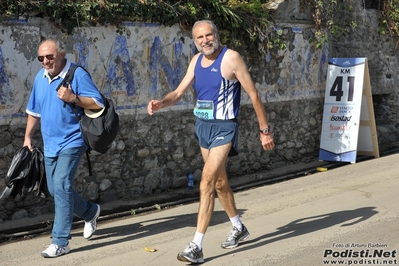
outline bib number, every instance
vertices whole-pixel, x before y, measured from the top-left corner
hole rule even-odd
[[[196,117],[207,120],[213,120],[213,106],[214,106],[212,101],[209,101],[197,100],[197,103],[195,107],[193,112]]]

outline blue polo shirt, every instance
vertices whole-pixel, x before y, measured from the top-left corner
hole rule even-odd
[[[85,144],[80,129],[79,121],[76,119],[74,111],[69,103],[64,107],[64,102],[57,97],[57,88],[67,73],[71,65],[71,61],[67,61],[65,66],[59,75],[51,79],[48,74],[47,70],[43,68],[39,71],[35,78],[33,88],[26,109],[27,114],[40,118],[41,124],[41,129],[44,145],[43,149],[45,157],[56,157],[63,149],[85,146]],[[92,97],[99,106],[104,107],[104,102],[96,86],[93,82],[90,75],[86,71],[81,68],[77,68],[72,81],[71,86],[73,93],[79,96]],[[76,105],[79,115],[83,114],[83,109]]]

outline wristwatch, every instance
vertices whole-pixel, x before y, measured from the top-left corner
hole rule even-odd
[[[76,97],[73,102],[73,104],[77,104],[80,100],[77,94]]]
[[[260,130],[260,134],[261,133],[265,135],[270,135],[270,133],[269,128],[264,128],[266,129]]]

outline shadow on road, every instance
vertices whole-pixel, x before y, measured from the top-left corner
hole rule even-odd
[[[260,235],[263,232],[254,232],[250,230],[252,236],[257,235],[260,236],[242,243],[238,248],[216,256],[205,258],[208,262],[214,259],[225,256],[229,256],[234,253],[241,252],[251,249],[256,248],[281,240],[303,235],[338,225],[342,226],[352,226],[368,219],[378,213],[373,206],[361,208],[317,215],[303,218],[295,220],[283,226],[277,228],[275,232],[267,233]],[[118,238],[102,243],[98,243],[74,249],[73,252],[78,252],[102,247],[135,240],[165,232],[165,230],[171,231],[180,229],[186,227],[195,227],[197,215],[196,213],[191,213],[186,215],[172,216],[168,216],[161,218],[148,220],[138,223],[134,223],[134,219],[131,219],[132,223],[128,225],[112,227],[101,230],[101,224],[96,232],[96,236],[92,237],[92,240],[98,240],[110,238]],[[215,211],[212,218],[210,227],[228,221],[224,211]],[[81,231],[72,235],[72,237],[81,235]],[[240,210],[241,214],[246,210]]]
[[[131,220],[133,222],[128,225],[109,227],[111,228],[101,229],[101,222],[99,225],[94,236],[90,240],[98,240],[110,238],[117,238],[103,243],[98,243],[74,249],[73,252],[78,252],[86,250],[91,250],[95,248],[100,248],[106,246],[113,245],[129,241],[133,241],[143,237],[147,237],[161,233],[165,233],[166,230],[169,231],[177,230],[186,227],[191,227],[195,228],[197,219],[197,213],[190,213],[190,214],[174,216],[167,216],[157,219],[146,220],[136,224],[133,216]],[[210,226],[214,226],[218,224],[224,223],[229,221],[225,211],[214,211],[210,225]],[[81,232],[72,234],[72,238],[81,236]],[[240,215],[246,211],[244,210],[239,210]]]
[[[311,233],[320,230],[326,229],[333,226],[340,225],[341,227],[348,226],[352,226],[368,219],[378,213],[375,209],[375,207],[365,207],[361,208],[330,213],[307,217],[295,220],[283,226],[277,228],[276,232],[267,233],[256,238],[242,243],[239,248],[213,257],[206,258],[206,262],[224,256],[229,256],[234,253],[240,252],[244,252],[247,250],[263,246],[277,241]],[[250,231],[251,235],[260,234],[263,232],[254,232]]]

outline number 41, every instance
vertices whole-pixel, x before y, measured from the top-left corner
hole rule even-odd
[[[343,89],[342,91],[343,83],[343,76],[337,76],[330,90],[330,96],[334,97],[335,95],[337,103],[338,102],[340,102],[343,95]],[[349,102],[353,101],[354,87],[355,77],[353,76],[349,76],[347,77],[347,81],[349,84],[349,90],[348,97],[347,101]]]

